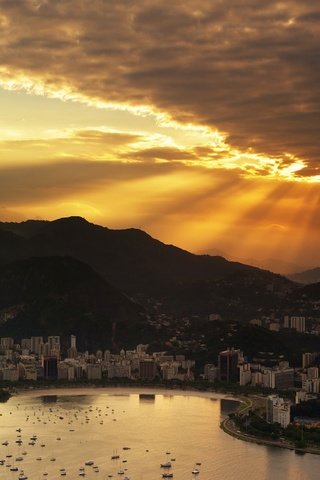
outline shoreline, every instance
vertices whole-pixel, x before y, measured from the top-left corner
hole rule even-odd
[[[285,441],[277,440],[270,440],[263,438],[244,433],[238,430],[234,423],[232,419],[231,420],[228,415],[220,424],[220,428],[227,434],[239,440],[260,445],[271,447],[281,448],[286,449],[293,451],[298,454],[309,454],[320,455],[320,449],[310,447],[302,448],[297,447],[291,443]],[[244,399],[238,398],[240,404],[237,410],[238,412],[242,407],[243,403],[246,403]],[[247,410],[251,410],[253,403],[244,408],[242,413]]]
[[[91,385],[86,386],[82,385],[69,387],[65,386],[55,386],[42,387],[31,389],[18,388],[13,392],[11,394],[11,398],[20,395],[24,395],[34,397],[45,395],[63,395],[67,396],[78,395],[87,395],[89,390],[92,390],[92,394],[102,394],[121,395],[121,391],[134,394],[151,394],[160,395],[162,394],[176,396],[195,396],[210,399],[226,399],[240,402],[239,398],[231,394],[214,391],[205,391],[186,389],[187,390],[176,388],[174,389],[156,386],[125,386],[121,385],[105,386],[104,387]]]

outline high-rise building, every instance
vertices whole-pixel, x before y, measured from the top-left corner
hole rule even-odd
[[[279,423],[284,429],[288,426],[290,422],[290,402],[286,401],[282,398],[276,395],[271,395],[267,397],[266,404],[266,418],[267,422],[272,423]]]
[[[305,317],[301,316],[292,316],[290,319],[290,324],[291,328],[296,330],[301,333],[305,332]]]
[[[71,358],[76,358],[77,356],[76,338],[76,336],[75,335],[71,335],[70,338],[70,348],[68,350],[68,357]]]
[[[307,370],[307,375],[309,379],[318,379],[319,377],[319,371],[318,367],[309,367]]]
[[[10,337],[2,337],[0,343],[0,348],[2,352],[4,352],[13,348],[14,343],[14,339]]]
[[[139,377],[143,379],[147,379],[151,380],[155,378],[157,373],[156,364],[153,360],[143,360],[139,362]]]
[[[43,363],[42,361],[44,372],[44,378],[53,380],[57,379],[58,373],[58,364],[57,357],[55,356],[52,356],[48,357],[43,357]]]
[[[240,350],[236,350],[232,348],[225,351],[220,352],[218,358],[218,364],[220,372],[220,380],[225,381],[228,383],[237,382],[239,381],[239,369],[238,367],[239,361],[242,355]]]
[[[294,386],[294,369],[292,368],[285,368],[287,369],[272,370],[271,373],[271,383],[270,388],[274,388],[279,390],[283,390],[291,388],[295,387]]]
[[[58,359],[60,356],[60,336],[48,336],[48,340],[49,354],[51,356],[56,356]]]
[[[31,339],[31,352],[35,353],[35,354],[40,356],[43,343],[43,337],[39,336],[32,336]]]
[[[309,367],[312,363],[316,361],[316,360],[319,356],[319,352],[315,352],[309,353],[311,352],[307,352],[302,354],[302,367],[305,368]]]

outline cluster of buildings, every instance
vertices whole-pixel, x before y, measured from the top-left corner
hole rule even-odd
[[[78,352],[76,342],[76,336],[70,335],[70,343],[65,359],[61,358],[60,336],[49,336],[45,342],[43,337],[38,336],[27,339],[22,339],[20,344],[15,344],[13,338],[5,337],[0,339],[0,379],[13,382],[21,380],[31,380],[36,381],[40,379],[73,381],[81,379],[94,380],[121,378],[148,380],[160,379],[185,381],[194,379],[193,369],[195,362],[187,359],[182,355],[169,355],[165,352],[156,352],[151,355],[146,353],[148,345],[139,345],[133,350],[121,350],[119,354],[112,354],[109,350],[103,351],[99,350],[94,354]]]
[[[306,325],[306,318],[303,316],[294,316],[284,315],[283,320],[272,318],[266,317],[257,319],[253,319],[249,322],[250,324],[267,328],[272,331],[278,332],[283,329],[292,329],[300,333],[304,333],[308,332],[311,333],[319,334],[319,331],[311,331],[307,330]]]
[[[238,382],[241,386],[249,385],[256,386],[261,386],[266,388],[282,390],[288,389],[294,387],[294,369],[289,367],[288,361],[280,361],[279,364],[272,367],[266,367],[259,363],[252,363],[246,362],[242,352],[238,349],[231,348],[219,353],[218,358],[218,366],[211,364],[205,365],[204,372],[205,379],[212,382],[216,380],[225,381],[228,383],[234,383]]]

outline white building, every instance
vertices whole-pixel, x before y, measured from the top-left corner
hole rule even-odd
[[[272,423],[279,423],[282,428],[286,428],[290,423],[290,404],[291,403],[276,395],[271,395],[267,397],[266,404],[266,418],[267,422]]]

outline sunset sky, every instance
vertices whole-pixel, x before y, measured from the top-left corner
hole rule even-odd
[[[259,0],[162,0],[0,0],[0,221],[18,221],[32,218],[51,219],[78,214],[93,222],[113,228],[139,227],[161,240],[195,252],[221,252],[232,258],[260,260],[272,258],[307,266],[320,266],[320,157],[320,0],[263,1]]]

